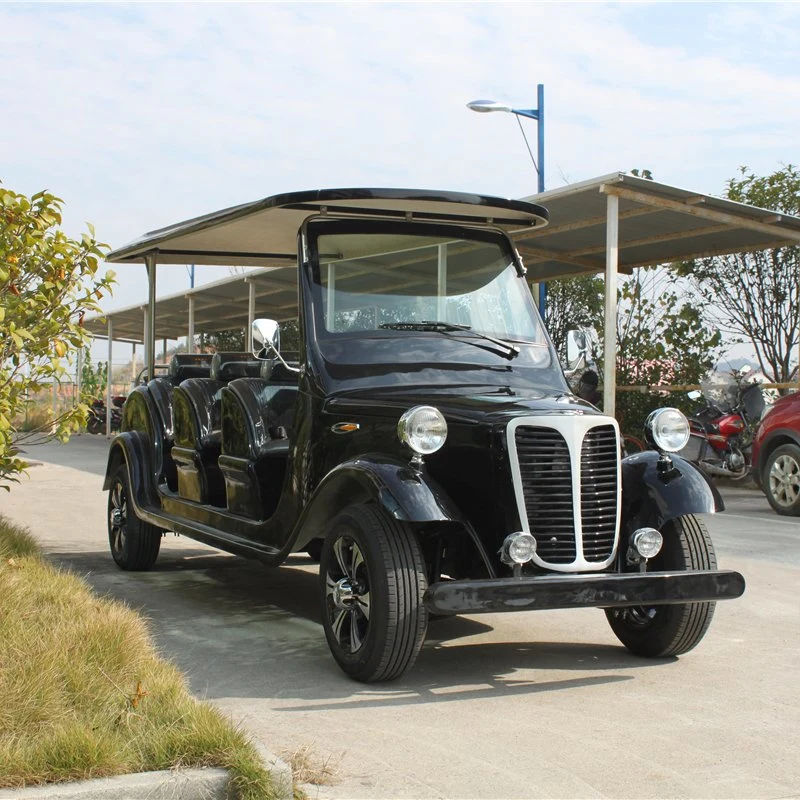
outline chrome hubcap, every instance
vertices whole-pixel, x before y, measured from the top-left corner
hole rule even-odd
[[[800,495],[800,466],[794,458],[788,455],[781,455],[774,461],[769,474],[769,485],[772,496],[779,505],[787,507],[794,505]]]
[[[340,536],[333,544],[333,558],[326,571],[326,612],[330,629],[338,644],[344,651],[351,654],[355,653],[362,647],[368,632],[371,608],[369,582],[365,559],[361,550],[354,540],[347,536]]]
[[[350,582],[348,578],[341,578],[334,586],[332,592],[333,601],[337,609],[346,609],[356,601],[356,594],[353,586]]]
[[[116,483],[111,490],[110,498],[109,519],[109,528],[111,545],[114,552],[119,553],[123,550],[126,538],[127,506],[127,502],[124,490],[120,483]]]

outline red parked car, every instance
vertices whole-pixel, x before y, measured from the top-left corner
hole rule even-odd
[[[796,392],[779,399],[761,421],[757,429],[753,444],[752,457],[752,476],[763,491],[774,510],[781,515],[800,516],[800,392]]]

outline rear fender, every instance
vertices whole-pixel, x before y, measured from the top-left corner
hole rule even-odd
[[[705,475],[691,463],[675,455],[671,455],[668,462],[656,451],[645,451],[622,460],[622,531],[625,539],[635,530],[642,527],[652,527],[660,530],[668,521],[687,514],[713,513],[724,510],[724,503],[717,489]]]
[[[328,473],[316,489],[299,520],[296,547],[301,548],[311,540],[325,535],[330,522],[335,515],[346,507],[358,503],[373,502],[380,506],[390,515],[399,521],[415,523],[457,523],[469,528],[468,524],[441,487],[423,471],[414,470],[408,464],[378,455],[367,455],[342,463]]]

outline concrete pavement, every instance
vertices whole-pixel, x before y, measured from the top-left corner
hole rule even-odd
[[[646,662],[621,648],[598,610],[531,612],[441,620],[432,624],[417,666],[397,683],[363,686],[344,678],[329,655],[320,623],[315,565],[301,555],[281,569],[268,569],[179,537],[167,537],[154,571],[135,574],[119,572],[107,552],[104,494],[100,491],[106,444],[102,438],[82,436],[66,446],[46,445],[31,454],[45,463],[0,500],[0,513],[29,526],[54,560],[85,576],[98,591],[124,600],[148,615],[161,650],[187,673],[195,692],[211,700],[278,753],[308,747],[338,768],[338,783],[321,789],[330,798],[521,798],[800,797],[797,755],[800,738],[800,521],[777,517],[758,493],[726,490],[731,511],[708,519],[722,568],[740,569],[749,581],[744,598],[719,604],[708,635],[696,650],[678,659]]]

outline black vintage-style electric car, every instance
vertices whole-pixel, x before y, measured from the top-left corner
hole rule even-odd
[[[618,639],[640,656],[678,655],[694,647],[706,633],[716,600],[737,597],[745,590],[741,574],[717,570],[713,546],[699,514],[722,509],[718,493],[694,467],[669,453],[680,449],[689,427],[680,412],[664,408],[647,423],[654,450],[621,459],[618,423],[572,394],[526,284],[526,271],[508,233],[546,224],[547,211],[530,203],[454,193],[361,189],[304,192],[268,198],[154,232],[110,255],[113,262],[236,263],[276,266],[276,276],[296,275],[297,299],[269,318],[253,321],[254,353],[176,356],[166,374],[135,388],[125,404],[122,431],[111,443],[105,487],[109,492],[108,529],[112,556],[122,569],[143,570],[154,565],[164,531],[173,531],[276,566],[298,551],[318,553],[323,626],[332,654],[346,674],[363,682],[396,678],[412,665],[424,641],[429,615],[582,607],[602,607]],[[280,321],[299,319],[299,352],[281,352]]]

